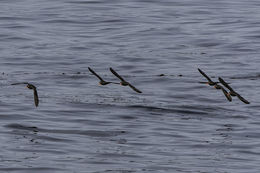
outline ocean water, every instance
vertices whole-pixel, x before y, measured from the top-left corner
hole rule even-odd
[[[45,172],[56,173],[137,173],[141,172],[154,173],[178,172],[191,173],[255,173],[260,171],[260,98],[260,69],[260,20],[260,2],[256,1],[231,0],[227,1],[191,0],[164,0],[160,1],[148,0],[111,1],[99,0],[15,0],[11,1],[4,0],[0,1],[0,85],[1,89],[0,100],[0,172],[23,173]],[[206,80],[196,69],[201,69],[215,81],[221,76],[239,93],[252,104],[245,104],[233,96],[233,102],[228,102],[222,92],[204,84]],[[98,85],[99,80],[87,70],[89,66],[107,81],[120,82],[109,70],[110,66],[143,93],[137,93],[130,88],[114,84],[103,86]],[[29,82],[37,86],[40,103],[36,109],[33,100],[33,92],[24,85],[10,85],[17,82]]]

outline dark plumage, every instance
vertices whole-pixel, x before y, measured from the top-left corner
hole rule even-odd
[[[221,83],[227,88],[231,91],[228,93],[230,96],[237,96],[240,100],[246,104],[250,104],[250,102],[245,99],[239,94],[232,89],[229,85],[229,84],[224,81],[221,77],[218,78]]]
[[[210,79],[211,78],[207,76],[202,70],[198,68],[198,71],[209,81],[205,83],[211,86],[214,86],[218,83],[220,82],[214,82]]]
[[[220,89],[224,92],[223,93],[227,99],[227,100],[232,101],[232,98],[229,94],[222,86],[218,84],[220,82],[213,82],[210,77],[205,74],[202,70],[198,68],[198,71],[209,81],[205,83],[207,84],[214,87],[216,89]]]
[[[34,86],[34,85],[27,82],[24,82],[20,83],[14,83],[10,85],[15,85],[26,84],[28,89],[32,89],[34,92],[34,98],[35,106],[38,107],[39,103],[39,99],[36,86]]]
[[[111,83],[114,84],[120,84],[118,83],[112,82],[108,82],[104,80],[96,73],[95,73],[94,69],[93,71],[90,67],[88,67],[89,71],[98,78],[99,78],[100,82],[98,83],[101,85],[106,85]]]
[[[138,93],[143,93],[141,91],[136,88],[128,82],[123,79],[117,72],[110,67],[110,71],[117,77],[121,80],[120,85],[124,86],[128,86]]]

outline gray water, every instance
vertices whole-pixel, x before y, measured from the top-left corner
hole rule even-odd
[[[54,173],[107,173],[151,172],[220,173],[257,173],[260,169],[260,118],[259,114],[260,76],[259,66],[260,62],[260,2],[241,0],[218,1],[202,0],[164,0],[160,1],[148,0],[110,0],[15,0],[11,1],[4,0],[0,2],[0,85],[1,89],[0,100],[0,171],[15,173],[47,172]],[[201,67],[214,81],[221,75],[239,93],[252,103],[247,105],[234,97],[232,102],[228,102],[221,91],[200,83],[207,80],[196,70]],[[118,85],[98,86],[98,79],[89,72],[87,67],[91,67],[106,80],[118,82],[117,78],[108,70],[112,67],[127,80],[143,92],[142,94],[135,93],[131,88]],[[30,82],[37,86],[40,102],[39,107],[34,107],[32,91],[27,89],[25,85],[9,85],[15,82]]]

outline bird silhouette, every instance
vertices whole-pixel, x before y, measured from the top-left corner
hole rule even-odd
[[[222,86],[218,84],[220,82],[213,82],[210,77],[205,74],[202,70],[198,68],[198,71],[209,81],[205,83],[207,84],[214,87],[216,89],[221,89],[223,93],[227,99],[228,100],[231,102],[232,100],[232,98],[229,94]]]
[[[118,84],[120,83],[110,82],[106,81],[101,78],[94,70],[89,67],[88,66],[89,71],[94,75],[100,80],[99,83],[101,85],[103,85],[112,84],[110,83],[114,84]]]
[[[124,86],[128,86],[138,93],[143,93],[141,91],[136,88],[131,84],[123,79],[117,72],[110,67],[110,71],[117,77],[121,80],[120,85]]]
[[[198,68],[198,71],[209,81],[205,83],[209,85],[211,86],[214,86],[220,82],[213,82],[210,77],[207,76],[202,70]]]
[[[221,83],[227,88],[231,91],[228,93],[230,96],[237,96],[240,100],[246,104],[250,104],[250,102],[248,101],[239,94],[232,89],[229,84],[224,81],[220,76],[219,78],[218,78]]]
[[[10,85],[17,85],[26,84],[26,86],[28,89],[32,89],[34,92],[34,98],[35,106],[38,107],[39,103],[39,99],[36,86],[34,86],[34,85],[27,82],[23,82],[19,83],[14,83]]]

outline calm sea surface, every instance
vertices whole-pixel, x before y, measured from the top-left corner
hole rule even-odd
[[[260,171],[260,35],[260,2],[256,0],[221,0],[217,1],[205,0],[128,0],[55,0],[1,0],[0,5],[0,85],[1,89],[0,100],[0,172],[21,173],[141,173],[171,173],[175,172],[194,173],[256,173]],[[247,105],[234,97],[232,102],[228,102],[221,91],[200,83],[207,81],[196,69],[200,68],[216,81],[220,75],[239,93],[252,103]],[[120,81],[108,70],[112,67],[127,80],[144,93],[135,93],[131,88],[118,85],[99,86],[97,78],[88,71],[88,67],[92,68],[106,80],[116,82]],[[40,102],[39,107],[34,107],[33,92],[24,85],[9,85],[16,82],[29,82],[37,86]]]

